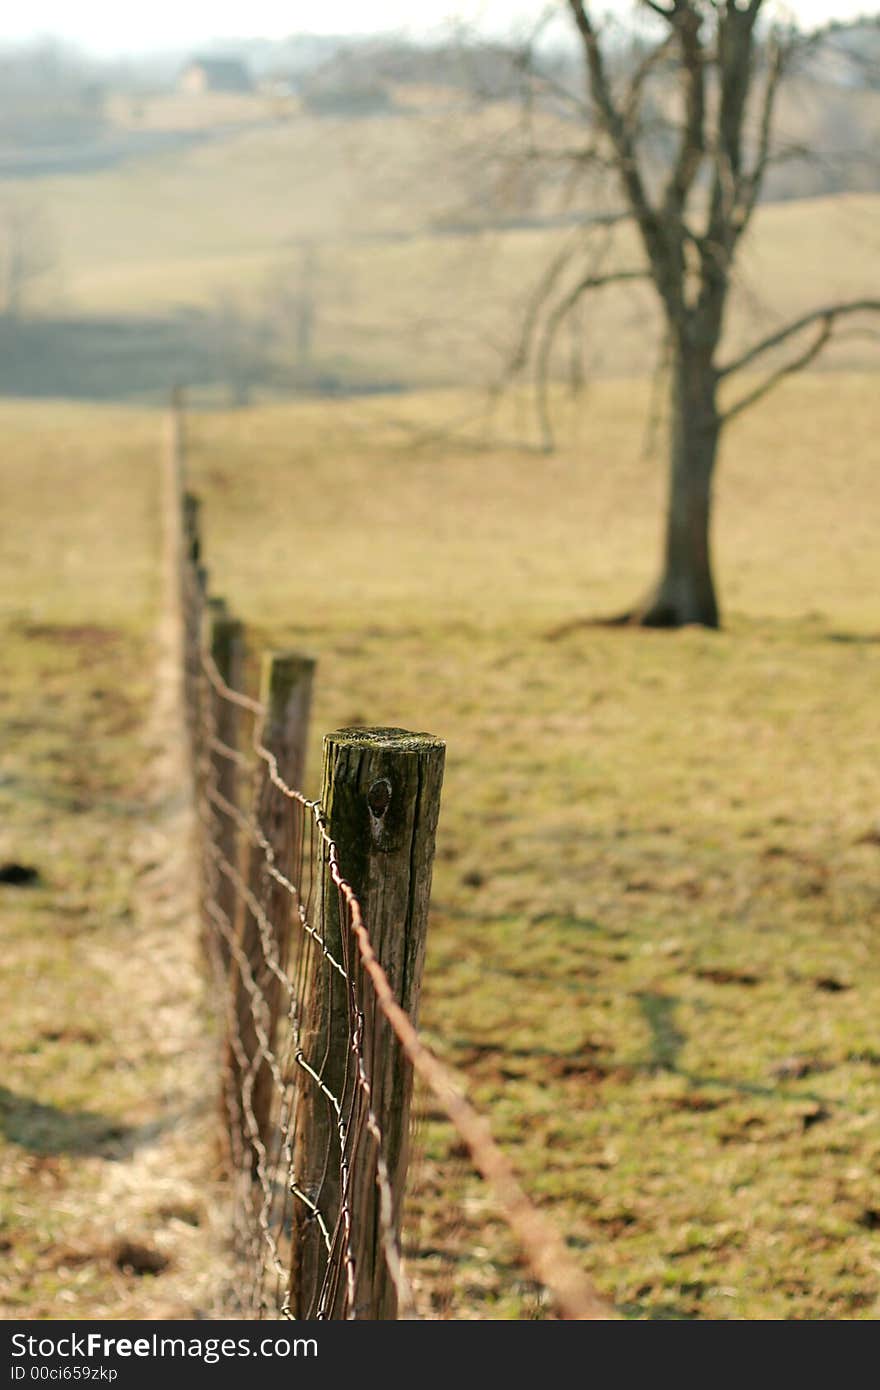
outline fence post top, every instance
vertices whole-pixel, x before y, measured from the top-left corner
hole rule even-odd
[[[315,658],[308,654],[291,651],[278,652],[264,652],[261,664],[261,697],[268,708],[270,723],[283,723],[287,717],[287,707],[291,701],[298,705],[305,701],[306,719],[312,683],[317,663]]]
[[[284,679],[299,680],[304,673],[312,673],[317,665],[317,658],[311,654],[300,651],[285,650],[281,651],[264,651],[262,659],[264,672],[271,672],[272,686],[284,683]]]
[[[230,612],[225,599],[213,596],[206,599],[203,617],[203,621],[207,629],[214,634],[229,634],[235,636],[243,635],[244,623]]]
[[[360,747],[397,753],[411,752],[416,753],[446,749],[445,741],[427,732],[415,732],[393,727],[355,727],[342,728],[325,735],[324,742],[325,747],[333,746]]]

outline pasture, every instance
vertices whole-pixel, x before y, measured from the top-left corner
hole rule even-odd
[[[36,871],[32,883],[0,885],[4,956],[0,1169],[0,1315],[6,1318],[187,1317],[216,1310],[225,1273],[222,1236],[213,1233],[218,1207],[214,1052],[192,934],[191,877],[175,785],[160,768],[161,730],[155,631],[159,596],[156,474],[157,420],[131,411],[96,413],[64,404],[40,407],[5,405],[2,492],[7,509],[2,556],[2,782],[0,786],[0,861]]]
[[[421,1023],[434,1049],[463,1070],[530,1191],[553,1216],[600,1289],[631,1318],[875,1318],[879,1311],[876,1117],[880,836],[877,763],[876,380],[845,372],[798,378],[729,431],[721,467],[715,544],[726,630],[647,633],[583,627],[550,641],[560,624],[621,609],[653,576],[664,486],[656,449],[644,449],[645,382],[595,381],[549,458],[515,445],[516,399],[484,430],[450,428],[483,408],[464,391],[195,414],[188,424],[191,477],[206,501],[205,531],[215,584],[247,621],[252,646],[305,646],[319,657],[308,790],[315,791],[321,732],[356,722],[429,729],[448,743]],[[147,785],[158,588],[158,417],[136,409],[4,403],[3,489],[16,526],[2,557],[5,749],[3,856],[40,867],[37,885],[0,888],[8,912],[3,1071],[18,1080],[3,1098],[3,1307],[47,1315],[185,1316],[217,1305],[224,1279],[207,1063],[195,1039],[209,1032],[178,896],[161,931],[144,840],[167,829],[170,804]],[[522,1318],[546,1313],[445,1121],[423,1105],[406,1224],[410,1269],[427,1316]],[[168,1262],[137,1277],[120,1258],[119,1239],[143,1242]]]
[[[202,403],[224,403],[242,370],[270,397],[303,387],[337,391],[454,387],[498,378],[507,363],[529,299],[549,262],[566,246],[580,246],[572,277],[598,257],[602,267],[639,265],[639,250],[625,230],[598,251],[577,228],[579,219],[618,207],[616,190],[571,183],[551,161],[545,171],[522,173],[523,114],[504,102],[476,108],[450,106],[448,100],[362,121],[290,115],[283,120],[262,105],[227,123],[211,104],[201,110],[207,128],[192,130],[178,100],[143,112],[144,129],[169,121],[178,132],[178,145],[97,169],[2,181],[0,199],[22,208],[46,265],[28,287],[29,320],[0,344],[7,363],[0,389],[6,394],[159,402],[174,379],[198,389]],[[839,298],[863,298],[874,277],[878,194],[855,192],[768,204],[760,209],[743,250],[730,317],[727,347],[734,351],[778,322]],[[592,299],[577,324],[583,367],[590,378],[646,374],[654,367],[657,322],[652,293],[639,284],[613,287]],[[852,337],[831,347],[822,365],[857,370],[873,365],[873,345]],[[570,146],[577,130],[551,121],[541,133],[550,149]],[[782,125],[808,144],[812,116],[791,111]],[[298,296],[308,301],[309,345],[297,347]],[[555,363],[560,375],[566,372],[572,345],[563,334]]]

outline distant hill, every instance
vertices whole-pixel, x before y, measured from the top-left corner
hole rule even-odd
[[[344,390],[482,381],[498,373],[538,278],[584,221],[620,207],[617,184],[573,180],[569,153],[584,131],[549,101],[537,104],[527,131],[518,99],[524,72],[501,46],[409,45],[394,40],[294,39],[220,46],[262,79],[286,71],[292,89],[280,97],[262,80],[253,93],[193,95],[147,84],[143,71],[114,70],[112,100],[94,98],[95,70],[64,58],[37,102],[39,63],[19,65],[0,55],[0,224],[18,228],[21,245],[39,236],[41,260],[29,273],[18,320],[2,324],[0,392],[126,396],[164,390],[170,375],[212,387],[237,371],[272,389]],[[772,173],[742,261],[730,323],[731,342],[740,342],[755,321],[769,325],[838,296],[861,297],[875,284],[880,210],[880,97],[868,59],[880,44],[878,25],[869,22],[828,31],[787,89],[779,109],[780,138],[811,153],[809,162],[783,161]],[[594,374],[639,374],[652,367],[654,312],[651,296],[636,289],[610,290],[593,304],[582,336],[587,365]],[[875,344],[843,343],[822,365],[876,363]],[[639,249],[621,232],[610,254],[632,258]],[[536,138],[558,157],[533,161],[528,140]],[[554,84],[567,80],[564,54],[552,54]]]
[[[809,61],[809,69],[812,75],[822,81],[852,88],[865,87],[876,91],[880,85],[880,15],[846,24],[836,23],[830,25]]]

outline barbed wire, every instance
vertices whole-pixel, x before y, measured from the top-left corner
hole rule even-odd
[[[192,503],[180,525],[179,557],[183,688],[196,808],[202,928],[225,1033],[222,1097],[234,1194],[234,1239],[245,1273],[238,1297],[241,1311],[251,1316],[313,1319],[378,1317],[353,1198],[367,1178],[377,1192],[375,1258],[384,1265],[398,1316],[415,1316],[415,1303],[400,1249],[401,1202],[393,1187],[386,1138],[373,1100],[378,1058],[389,1038],[398,1047],[456,1129],[538,1280],[544,1285],[562,1318],[608,1319],[616,1315],[577,1266],[555,1228],[529,1199],[483,1118],[466,1098],[460,1078],[427,1047],[395,993],[374,947],[360,901],[343,870],[324,806],[284,780],[277,757],[265,740],[267,707],[228,683],[212,656],[205,617],[209,604]],[[340,1027],[345,1035],[345,1064],[330,1068],[327,1037]],[[331,945],[325,932],[328,891],[336,895],[340,926]],[[324,1043],[307,1016],[317,999],[327,1021]],[[315,1107],[323,1112],[324,1151],[314,1154]],[[247,721],[251,736],[238,737]]]

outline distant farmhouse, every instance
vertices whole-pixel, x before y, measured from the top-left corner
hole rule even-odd
[[[238,60],[194,57],[183,69],[178,80],[179,89],[189,93],[200,94],[212,92],[229,93],[251,93],[254,89],[254,84],[245,64]]]

